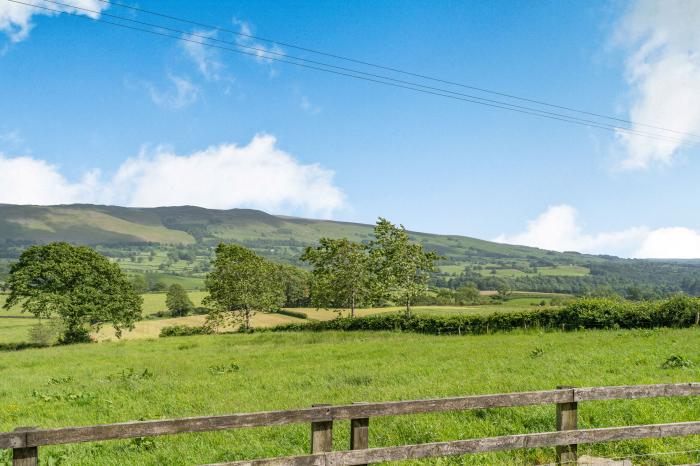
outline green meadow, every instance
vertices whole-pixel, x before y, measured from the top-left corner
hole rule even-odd
[[[21,425],[51,427],[307,407],[314,403],[349,403],[355,401],[382,401],[547,389],[560,385],[589,386],[684,382],[700,380],[698,329],[635,331],[593,331],[560,333],[517,332],[477,336],[435,336],[389,332],[365,333],[358,332],[233,334],[109,342],[0,353],[0,430],[7,431]],[[304,453],[309,449],[309,425],[277,427],[47,447],[40,450],[42,461],[53,464],[102,465],[181,465]],[[383,446],[555,430],[553,405],[510,409],[495,409],[371,419],[370,446]],[[700,418],[700,398],[676,398],[582,403],[578,409],[582,428],[696,420]],[[697,453],[657,455],[700,448],[698,437],[683,438],[603,444],[581,447],[582,453],[611,457],[635,455],[635,464],[661,465],[700,462]],[[435,460],[426,463],[477,465],[512,464],[544,464],[554,460],[554,449],[537,449]],[[348,448],[348,422],[338,422],[334,434],[336,449]],[[695,364],[689,368],[662,369],[662,364],[672,355],[681,355]]]

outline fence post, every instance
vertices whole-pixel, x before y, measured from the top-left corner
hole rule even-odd
[[[14,448],[12,454],[13,462],[13,466],[38,466],[38,447],[25,447],[23,448]],[[20,427],[15,429],[15,432],[25,432],[38,429],[35,427]]]
[[[556,408],[556,427],[558,431],[577,430],[577,401],[571,401],[573,402],[557,403]],[[577,463],[577,444],[556,446],[556,465],[569,465]],[[571,389],[573,400],[574,387],[570,386],[558,386],[557,389]]]
[[[329,452],[332,451],[332,440],[333,420],[328,421],[311,422],[311,453]],[[329,404],[315,404],[311,407],[319,407],[330,406]]]
[[[367,449],[369,446],[368,438],[369,418],[357,418],[355,419],[351,419],[350,424],[350,450],[354,450]],[[367,404],[364,402],[356,402],[355,404]],[[365,465],[358,465],[361,466],[367,466]]]

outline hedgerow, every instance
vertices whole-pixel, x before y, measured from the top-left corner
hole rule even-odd
[[[167,326],[162,328],[159,335],[161,337],[184,336],[199,335],[206,334],[210,334],[214,332],[211,329],[205,326],[194,326],[176,325],[174,326]]]
[[[490,332],[532,328],[569,330],[584,329],[648,328],[665,327],[688,327],[695,324],[700,308],[700,299],[681,296],[677,296],[664,301],[636,302],[604,298],[589,298],[576,300],[564,307],[532,310],[517,312],[506,312],[483,315],[462,314],[443,316],[415,314],[407,317],[404,313],[379,314],[356,318],[339,318],[334,320],[287,324],[274,327],[269,331],[318,331],[329,330],[362,331],[395,330],[434,334],[484,334]]]

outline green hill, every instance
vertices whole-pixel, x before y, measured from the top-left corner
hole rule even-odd
[[[189,206],[146,208],[89,205],[23,206],[0,204],[0,273],[7,269],[7,264],[28,245],[59,241],[90,245],[119,263],[127,272],[147,274],[162,281],[183,280],[191,287],[197,287],[208,268],[214,246],[220,242],[237,242],[275,260],[299,265],[298,258],[304,247],[314,244],[321,236],[346,237],[358,241],[371,240],[373,225],[270,215],[261,211],[246,209],[215,210]],[[666,293],[677,291],[700,295],[700,264],[696,261],[653,261],[631,260],[569,252],[561,253],[528,247],[501,244],[458,235],[440,235],[411,232],[412,238],[446,257],[434,279],[434,285],[454,287],[473,281],[483,288],[493,287],[497,280],[506,280],[516,289],[581,293],[603,288],[611,288],[620,292],[636,287],[643,293]]]

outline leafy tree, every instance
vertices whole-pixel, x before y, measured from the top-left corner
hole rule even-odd
[[[285,298],[284,307],[301,307],[309,305],[310,300],[310,277],[308,272],[295,266],[284,264],[278,264],[278,270],[279,276],[284,290]]]
[[[166,297],[166,306],[173,316],[185,316],[194,310],[194,306],[183,286],[177,283],[171,285],[168,289]]]
[[[501,278],[498,282],[495,287],[499,297],[504,300],[512,294],[512,288],[507,280]]]
[[[142,299],[136,292],[126,276],[117,265],[88,247],[71,245],[66,243],[53,243],[46,245],[29,247],[22,253],[17,262],[12,265],[7,283],[10,294],[3,308],[8,309],[16,305],[40,318],[60,318],[66,327],[61,342],[69,343],[89,340],[90,329],[97,330],[107,323],[111,323],[120,338],[123,329],[133,329],[135,322],[141,318]]]
[[[471,304],[475,304],[479,302],[480,296],[479,290],[473,284],[458,288],[456,291],[456,300],[458,304],[462,305]]]
[[[258,311],[269,312],[279,308],[283,305],[285,298],[284,291],[278,277],[278,269],[276,265],[242,246],[231,244],[220,244],[216,249],[216,254],[213,264],[213,269],[208,275],[205,282],[206,288],[209,294],[204,300],[204,304],[212,307],[206,320],[210,326],[215,327],[240,323],[243,329],[250,329],[250,318]]]
[[[135,292],[140,294],[145,293],[148,289],[148,284],[145,278],[141,275],[136,275],[131,278],[131,283],[134,288]]]
[[[425,251],[422,245],[410,241],[408,234],[402,224],[398,227],[383,218],[379,218],[374,230],[375,239],[370,244],[372,267],[378,278],[375,290],[375,296],[392,296],[399,302],[405,305],[407,315],[411,314],[411,304],[419,297],[426,293],[429,273],[435,271],[435,262],[441,258],[438,254],[432,251]]]
[[[370,299],[372,278],[368,250],[365,245],[351,241],[346,238],[338,239],[320,238],[320,245],[314,248],[307,247],[300,260],[307,262],[313,266],[311,299],[313,304],[317,307],[341,309],[350,309],[353,318],[356,307],[367,303]]]

